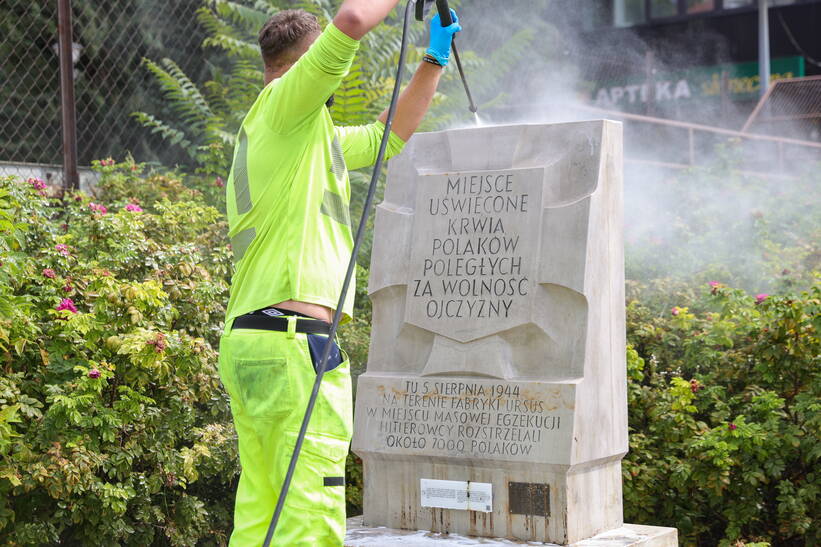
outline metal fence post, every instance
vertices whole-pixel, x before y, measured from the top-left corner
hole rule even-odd
[[[769,86],[770,74],[770,55],[769,32],[769,27],[768,4],[767,0],[758,0],[758,41],[759,63],[760,91],[760,97],[766,93]]]
[[[79,189],[79,178],[77,166],[77,139],[73,65],[71,7],[70,0],[58,0],[58,16],[60,80],[62,124],[63,170],[63,190]]]

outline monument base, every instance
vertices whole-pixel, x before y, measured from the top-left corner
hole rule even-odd
[[[392,529],[382,527],[376,528],[367,528],[363,526],[363,516],[348,518],[345,547],[393,546],[420,547],[430,546],[435,547],[474,545],[501,546],[522,545],[541,545],[559,547],[555,544],[508,540],[497,538],[468,537],[462,535]],[[572,544],[567,547],[678,547],[677,530],[673,528],[626,524],[624,526]]]

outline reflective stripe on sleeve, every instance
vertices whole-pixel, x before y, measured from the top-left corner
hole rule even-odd
[[[256,235],[256,231],[254,227],[252,227],[239,232],[231,238],[231,244],[234,257],[234,262],[239,262],[243,257]]]
[[[325,190],[321,207],[320,212],[338,222],[345,225],[350,225],[350,212],[348,206],[341,196],[332,192]]]
[[[332,143],[331,155],[332,157],[332,171],[338,181],[343,180],[346,170],[346,166],[344,158],[344,154],[338,136],[335,136]]]
[[[242,128],[239,135],[239,141],[237,155],[234,164],[233,179],[236,205],[238,214],[244,214],[251,210],[252,205],[248,175],[247,161],[248,147],[248,138],[245,132],[244,128]]]

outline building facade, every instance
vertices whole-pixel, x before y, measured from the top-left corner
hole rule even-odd
[[[590,103],[601,108],[739,129],[753,111],[761,95],[758,61],[758,0],[593,0],[580,3],[581,9],[567,9],[566,24],[578,31],[583,51],[578,51],[586,78],[589,82]],[[821,0],[769,0],[769,37],[772,80],[799,78],[821,74]]]

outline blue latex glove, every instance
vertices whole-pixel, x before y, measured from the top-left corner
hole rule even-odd
[[[440,16],[438,13],[432,18],[430,26],[430,44],[425,53],[436,59],[443,67],[447,65],[449,60],[453,36],[461,30],[456,12],[452,9],[450,9],[453,24],[447,27],[442,27]]]

